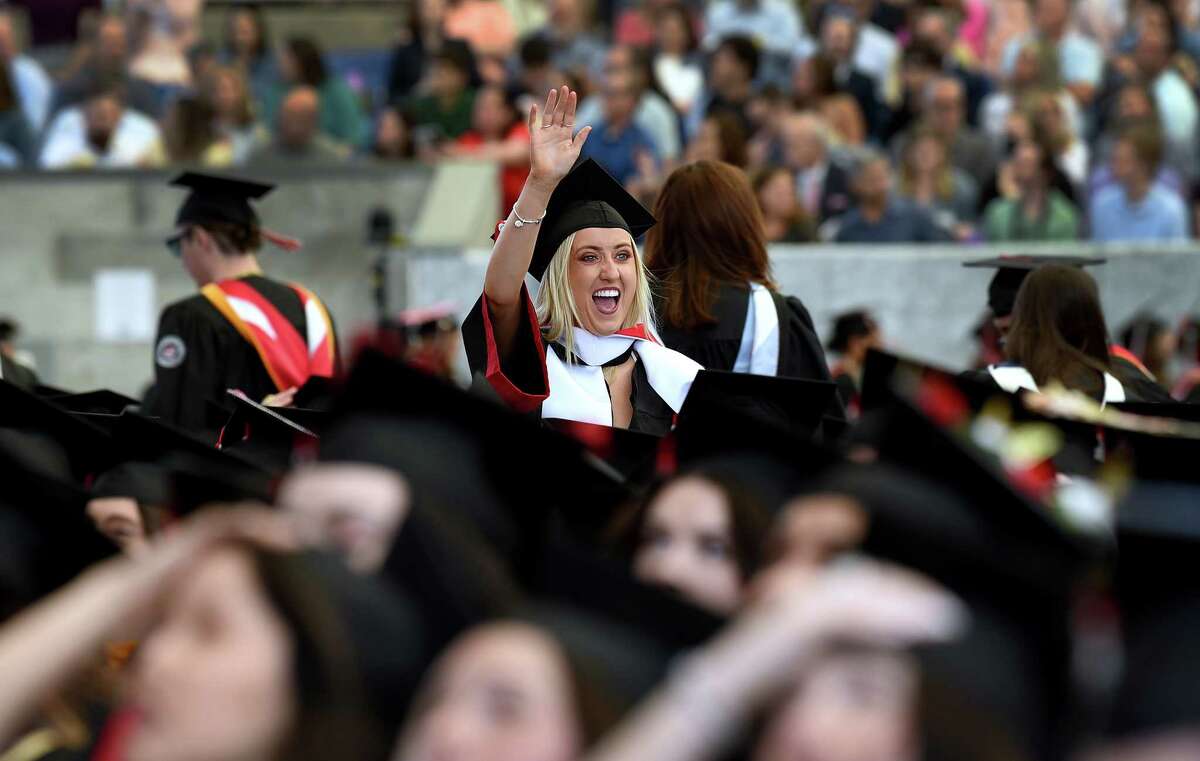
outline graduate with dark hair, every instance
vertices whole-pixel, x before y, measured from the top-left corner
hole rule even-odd
[[[175,232],[166,243],[202,292],[168,306],[161,315],[155,346],[156,384],[145,402],[145,413],[192,431],[214,432],[228,416],[212,415],[213,406],[232,410],[226,389],[237,388],[254,400],[284,393],[278,401],[287,404],[287,396],[313,376],[332,377],[338,366],[337,340],[332,317],[323,302],[312,292],[298,284],[283,283],[264,276],[257,257],[264,240],[293,251],[299,243],[264,229],[250,201],[263,198],[274,186],[213,175],[186,173],[174,179],[172,185],[192,191],[177,214]]]

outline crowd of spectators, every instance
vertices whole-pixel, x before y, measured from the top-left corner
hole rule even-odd
[[[316,40],[304,37],[276,39],[256,6],[234,6],[221,39],[205,40],[198,31],[203,0],[142,0],[84,18],[73,55],[53,77],[17,45],[10,20],[0,9],[0,165],[47,168],[138,167],[182,163],[219,167],[272,163],[384,162],[474,157],[500,163],[503,204],[512,204],[527,172],[526,119],[530,103],[564,82],[582,93],[578,122],[595,128],[584,150],[650,205],[668,172],[683,162],[712,158],[739,166],[752,178],[772,241],[888,242],[1060,240],[1171,240],[1195,236],[1200,218],[1200,10],[1195,0],[548,0],[544,4],[507,0],[415,0],[390,56],[385,97],[372,99],[335,72]]]

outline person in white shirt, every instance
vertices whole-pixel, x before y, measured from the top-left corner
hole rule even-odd
[[[151,161],[161,145],[161,135],[158,127],[153,120],[125,106],[120,91],[114,88],[97,90],[81,107],[72,107],[60,112],[49,127],[40,157],[40,165],[47,169],[112,168],[130,168],[144,166]]]
[[[0,6],[0,59],[9,63],[9,70],[25,117],[31,129],[37,134],[44,128],[48,116],[54,92],[53,82],[42,66],[36,61],[21,53],[15,37],[12,20],[7,12]]]
[[[743,35],[752,38],[768,53],[789,56],[795,48],[806,36],[803,24],[794,3],[783,0],[717,0],[709,6],[706,16],[704,47],[710,50],[715,49],[722,40],[732,35]]]

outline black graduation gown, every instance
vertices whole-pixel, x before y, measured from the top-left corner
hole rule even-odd
[[[484,295],[480,297],[462,324],[463,342],[472,376],[482,377],[504,402],[518,412],[541,416],[541,405],[549,395],[549,385],[544,357],[546,350],[556,351],[564,359],[562,346],[544,341],[531,300],[522,285],[522,299],[526,306],[526,319],[521,319],[513,350],[502,358],[493,338],[493,327]],[[635,361],[630,402],[634,411],[628,430],[660,436],[667,435],[674,421],[674,410],[651,388],[643,363]],[[628,352],[609,364],[620,364],[628,359]]]
[[[0,354],[0,378],[22,389],[33,391],[38,384],[38,378],[34,371]]]
[[[1110,373],[1122,384],[1127,402],[1148,403],[1171,403],[1176,402],[1166,390],[1147,377],[1131,363],[1120,357],[1114,355],[1111,359]],[[976,382],[992,384],[997,390],[1001,389],[987,368],[964,372],[962,376]]]
[[[168,306],[161,314],[155,346],[155,385],[148,394],[142,409],[146,413],[193,432],[212,433],[220,429],[228,418],[220,410],[233,411],[226,394],[226,389],[239,389],[256,401],[278,391],[255,349],[204,295],[198,293]],[[304,337],[308,334],[304,307],[297,293],[288,285],[260,275],[252,275],[241,279],[277,308],[282,316]]]
[[[743,286],[721,284],[712,311],[716,323],[689,330],[666,326],[660,327],[660,334],[666,346],[686,355],[710,370],[732,371],[737,358],[750,304],[750,290]],[[772,294],[779,320],[780,342],[778,376],[825,381],[832,381],[823,349],[808,311],[798,298]]]

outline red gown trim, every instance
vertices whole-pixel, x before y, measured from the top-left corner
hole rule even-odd
[[[544,393],[534,394],[527,393],[516,386],[505,374],[502,367],[499,348],[496,342],[489,304],[486,294],[481,297],[482,317],[487,356],[485,378],[506,404],[518,412],[525,413],[536,411],[549,395],[549,383],[546,361],[545,349],[535,309],[524,284],[522,284],[521,295],[542,373]]]

